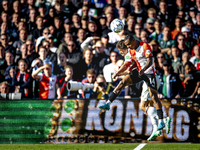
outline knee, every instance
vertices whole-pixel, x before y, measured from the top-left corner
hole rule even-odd
[[[140,109],[145,112],[146,108],[144,105],[140,105]]]

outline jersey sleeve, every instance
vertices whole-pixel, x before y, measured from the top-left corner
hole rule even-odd
[[[144,53],[146,57],[150,57],[153,56],[152,53],[151,47],[146,43],[144,43],[143,46]]]
[[[134,61],[131,56],[130,53],[127,53],[124,58],[125,60],[125,62],[132,62],[130,63],[134,62]]]

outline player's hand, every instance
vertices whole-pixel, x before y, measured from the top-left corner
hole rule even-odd
[[[112,79],[114,80],[117,76],[115,73],[112,75]]]
[[[141,77],[144,73],[144,70],[142,69],[138,72]]]

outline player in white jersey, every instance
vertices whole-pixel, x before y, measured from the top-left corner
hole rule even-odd
[[[145,75],[138,76],[138,70],[137,72],[138,67],[136,64],[137,63],[132,57],[128,51],[125,45],[123,40],[117,43],[117,47],[120,51],[121,55],[125,57],[125,62],[123,65],[113,76],[119,76],[123,74],[128,69],[130,73],[126,75],[114,90],[110,96],[109,99],[104,105],[100,106],[101,109],[109,110],[110,108],[110,104],[118,95],[125,86],[133,84],[142,81],[140,80],[144,80],[144,86],[143,90],[142,95],[141,107],[140,108],[148,114],[150,115],[154,127],[154,132],[153,133],[148,140],[152,140],[156,137],[160,135],[162,133],[159,131],[157,131],[157,121],[154,121],[158,118],[156,117],[157,115],[155,107],[149,106],[148,107],[149,101],[147,101],[147,97],[151,97],[149,95],[148,88],[150,85],[151,84],[148,77]],[[166,127],[167,127],[167,133],[169,130],[170,126],[170,120],[168,120],[167,123],[168,123]],[[136,65],[137,66],[137,70],[136,67]],[[146,88],[145,86],[146,84]],[[143,100],[144,98],[144,102]]]

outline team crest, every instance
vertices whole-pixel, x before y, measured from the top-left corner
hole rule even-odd
[[[150,55],[149,54],[151,53],[149,49],[146,51],[146,54]]]

